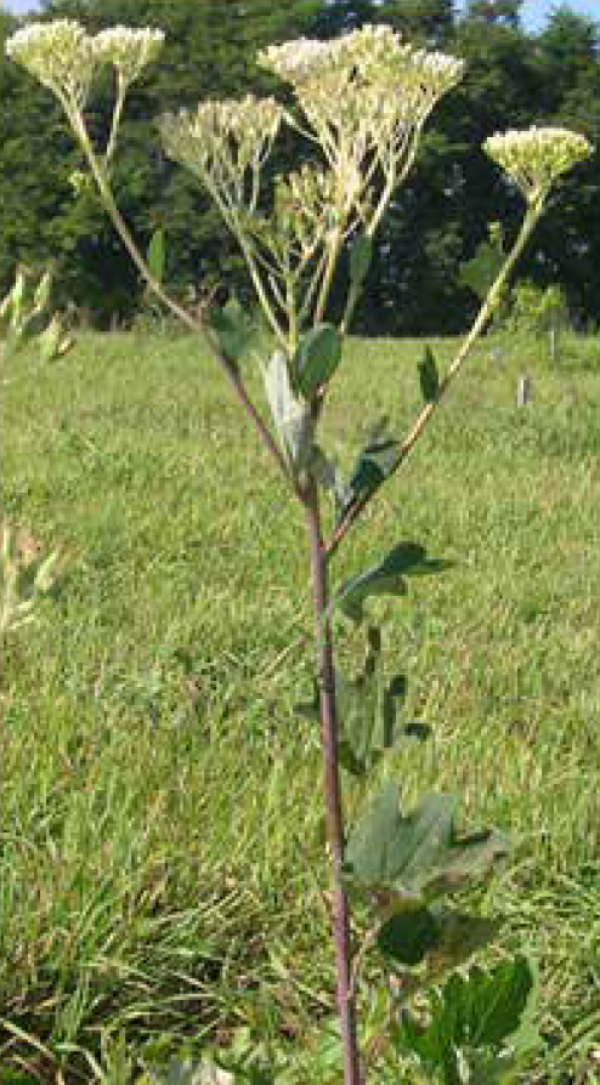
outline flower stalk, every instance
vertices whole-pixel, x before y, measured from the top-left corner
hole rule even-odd
[[[361,1085],[356,1013],[356,998],[352,980],[352,952],[348,903],[342,875],[344,856],[344,825],[338,756],[338,732],[332,631],[329,613],[328,570],[321,532],[318,488],[312,478],[303,493],[313,598],[314,643],[320,714],[324,804],[331,879],[331,921],[336,967],[336,995],[344,1064],[344,1085]]]
[[[537,197],[527,209],[517,238],[513,246],[479,310],[471,327],[464,339],[441,382],[436,398],[424,404],[408,432],[399,444],[397,464],[390,476],[395,473],[415,446],[492,317],[513,269],[533,232],[544,210],[544,201]],[[363,513],[375,494],[367,493],[364,497],[351,506],[346,515],[336,527],[325,547],[327,558],[332,558],[346,534]]]

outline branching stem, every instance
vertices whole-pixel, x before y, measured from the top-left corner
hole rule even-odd
[[[91,145],[83,119],[79,113],[69,109],[68,116],[84,153],[97,186],[104,206],[118,234],[134,265],[152,292],[183,325],[200,336],[215,358],[240,404],[250,419],[262,443],[276,463],[288,486],[297,494],[297,489],[286,462],[273,435],[261,417],[249,396],[242,378],[236,367],[231,364],[208,334],[204,325],[167,293],[160,282],[153,276],[143,256],[139,250],[115,202],[110,185]]]
[[[424,430],[492,316],[508,278],[516,262],[520,256],[543,211],[543,202],[541,198],[530,204],[522,223],[521,229],[513,247],[479,311],[472,326],[461,345],[440,385],[436,398],[423,406],[411,428],[399,445],[399,456],[395,471],[404,461],[421,436]],[[339,523],[325,549],[326,559],[331,558],[336,551],[348,531],[361,515],[377,491],[373,489],[351,505],[343,520]]]

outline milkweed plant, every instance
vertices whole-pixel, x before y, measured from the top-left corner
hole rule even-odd
[[[456,798],[447,794],[427,794],[412,810],[402,807],[400,782],[382,768],[386,752],[415,733],[415,726],[400,722],[403,681],[384,679],[382,656],[383,631],[375,622],[372,597],[405,594],[407,579],[443,568],[415,541],[402,541],[366,569],[339,583],[333,559],[366,509],[407,458],[497,307],[502,291],[559,178],[593,151],[583,136],[559,127],[540,127],[491,135],[482,147],[524,197],[525,210],[516,240],[504,257],[469,330],[443,375],[429,347],[418,365],[423,403],[405,435],[379,432],[358,451],[350,477],[342,477],[320,437],[320,427],[370,265],[374,240],[390,201],[413,167],[424,126],[435,105],[463,79],[464,62],[451,56],[414,48],[387,25],[367,26],[329,41],[301,39],[263,49],[258,64],[293,90],[295,106],[287,109],[273,97],[213,101],[159,117],[157,132],[166,155],[191,172],[209,194],[240,248],[269,337],[258,351],[270,423],[251,399],[241,363],[254,339],[249,317],[234,300],[193,314],[167,291],[154,263],[139,246],[116,205],[110,178],[127,92],[164,45],[161,30],[116,28],[92,35],[74,21],[27,24],[7,41],[6,52],[58,97],[84,157],[87,173],[147,289],[186,327],[202,336],[304,517],[314,616],[314,701],[302,707],[320,723],[323,804],[330,878],[329,901],[336,987],[335,1010],[345,1085],[362,1085],[374,1072],[381,1038],[358,1040],[357,1016],[366,951],[379,953],[390,1049],[427,1077],[449,1083],[513,1080],[521,1030],[533,981],[530,965],[521,955],[491,968],[463,967],[468,957],[495,936],[497,921],[458,911],[448,899],[490,873],[509,845],[498,830],[458,833]],[[263,192],[263,169],[283,126],[289,126],[314,148],[310,163],[275,179],[270,199]],[[114,71],[114,107],[105,147],[93,144],[84,113],[95,75],[108,65]],[[365,637],[365,670],[347,677],[336,664],[336,644],[349,627]],[[332,285],[346,267],[346,290],[340,319],[330,317]],[[347,787],[361,801],[349,804]]]

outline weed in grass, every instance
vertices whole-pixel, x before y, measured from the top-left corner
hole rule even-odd
[[[335,43],[302,43],[268,49],[261,61],[291,82],[329,162],[330,174],[304,169],[280,184],[271,221],[257,215],[259,169],[285,115],[273,100],[200,106],[198,114],[164,117],[160,128],[167,152],[200,175],[238,239],[275,345],[262,371],[275,432],[254,405],[241,365],[253,332],[237,302],[208,311],[203,330],[221,368],[305,522],[313,600],[316,699],[302,707],[320,723],[320,739],[291,727],[275,747],[271,723],[262,742],[250,743],[260,775],[251,784],[239,758],[239,733],[228,726],[232,704],[241,703],[245,735],[263,718],[266,701],[248,698],[248,659],[271,633],[280,600],[255,597],[246,562],[230,561],[240,553],[241,511],[217,505],[215,521],[203,510],[204,543],[184,562],[188,603],[169,613],[162,559],[173,537],[146,538],[156,449],[99,445],[94,434],[74,433],[62,422],[65,454],[91,481],[89,566],[82,564],[81,595],[93,584],[94,606],[86,614],[102,644],[105,629],[130,629],[130,655],[121,631],[75,682],[92,683],[97,704],[90,712],[99,752],[81,756],[81,721],[65,714],[37,756],[49,791],[27,808],[18,789],[13,798],[42,864],[35,898],[29,902],[30,990],[47,982],[44,953],[53,952],[53,986],[47,990],[48,1035],[36,1050],[78,1071],[82,1059],[105,1079],[104,1069],[81,1046],[96,1014],[143,1035],[148,1022],[174,1040],[192,1012],[197,1032],[223,1033],[223,1070],[211,1069],[213,1078],[296,1079],[305,1056],[283,1072],[268,1033],[299,1038],[303,996],[323,1002],[320,964],[314,980],[295,982],[294,997],[270,989],[270,976],[293,975],[277,950],[290,914],[304,917],[301,931],[311,949],[323,941],[321,906],[330,920],[336,965],[337,1036],[324,1035],[311,1058],[312,1076],[324,1081],[343,1060],[345,1085],[362,1081],[355,1016],[377,987],[383,993],[363,1050],[363,1071],[396,1076],[399,1064],[454,1085],[466,1079],[502,1080],[540,1050],[527,1011],[535,975],[521,954],[461,973],[455,969],[489,941],[498,924],[438,903],[488,872],[507,848],[495,831],[466,835],[456,826],[456,801],[442,790],[420,799],[403,793],[401,815],[399,779],[414,780],[405,747],[423,725],[396,726],[396,710],[406,694],[404,677],[391,672],[380,626],[390,605],[379,597],[406,593],[406,579],[441,570],[422,545],[396,539],[384,560],[371,556],[366,570],[329,585],[330,562],[360,517],[384,534],[371,499],[410,454],[494,311],[505,282],[543,209],[554,179],[590,151],[584,139],[564,130],[544,129],[492,137],[485,147],[521,189],[528,206],[516,244],[495,275],[473,327],[441,376],[431,344],[418,361],[420,404],[403,440],[381,426],[369,434],[346,482],[315,439],[328,388],[339,366],[351,317],[369,266],[373,236],[394,188],[412,163],[422,125],[437,99],[461,78],[462,63],[406,49],[388,28],[366,28]],[[167,294],[160,280],[163,238],[154,238],[146,265],[114,203],[108,172],[126,91],[161,45],[159,32],[118,30],[91,38],[75,23],[36,24],[10,38],[7,49],[59,96],[120,237],[156,297],[191,329],[197,320]],[[437,725],[438,745],[422,755],[424,777],[433,767],[438,781],[454,770],[470,809],[504,806],[541,772],[529,729],[518,766],[510,753],[523,742],[522,725],[485,740],[469,697],[496,688],[464,671],[464,646],[449,673],[464,724],[456,735]],[[508,627],[520,602],[510,593],[521,569],[517,541],[532,519],[516,493],[498,528],[485,612]],[[171,662],[182,663],[197,711],[204,667],[191,628],[196,622],[218,671],[235,676],[225,705],[210,705],[207,729],[175,712]],[[118,94],[107,147],[100,160],[89,139],[82,111],[95,61],[115,64]],[[161,953],[149,942],[183,887],[192,907],[195,952],[175,966],[181,934],[156,978]],[[352,234],[347,305],[338,328],[324,321],[332,278],[344,244]],[[519,704],[543,692],[530,679],[527,657],[512,655],[510,688]],[[349,678],[334,666],[333,646],[345,621],[354,624],[346,651],[357,661]],[[114,501],[115,488],[136,486],[146,515],[140,522]],[[122,1038],[110,1050],[115,1083],[135,1072]],[[489,541],[473,528],[470,493],[461,561],[468,567],[475,539],[489,552]],[[59,653],[40,655],[60,690],[70,660]],[[341,93],[355,95],[357,108],[331,126],[330,105]],[[544,591],[526,606],[524,625],[529,628],[552,602]],[[323,803],[298,804],[310,793],[318,756],[322,761]],[[271,896],[272,926],[253,930],[256,902]],[[43,931],[59,927],[57,908],[71,919],[58,946],[46,946]],[[126,563],[140,535],[151,558],[141,569]],[[127,937],[127,966],[115,952],[115,912]],[[335,498],[328,540],[318,487]],[[194,1064],[178,1063],[164,1079],[194,1080]],[[231,452],[222,421],[216,428],[219,466]],[[408,472],[407,486],[420,501],[424,475]],[[381,954],[372,976],[362,961],[373,944]],[[412,105],[407,113],[395,82],[400,70]],[[204,485],[208,456],[205,444],[194,463]],[[365,603],[369,612],[364,658],[358,659]],[[428,653],[431,639],[426,617],[415,630]],[[73,853],[80,864],[66,872],[57,860]],[[114,500],[98,508],[97,487],[103,485]],[[503,782],[481,796],[482,775]],[[329,869],[329,893],[319,892],[324,860]],[[11,1019],[6,1026],[13,1039],[29,1035]],[[223,630],[234,631],[233,647],[221,652]],[[139,650],[149,633],[154,652],[146,661]],[[107,999],[97,978],[108,973],[113,982]],[[324,819],[327,853],[316,857]],[[234,1016],[244,1016],[244,1032],[230,1032]],[[331,79],[337,93],[323,96],[322,78]],[[382,196],[368,190],[378,168]],[[18,959],[20,930],[7,943]],[[28,719],[29,742],[43,720]],[[497,582],[499,555],[510,575]],[[572,783],[563,764],[556,785]],[[293,719],[293,698],[288,699],[283,722]],[[230,924],[236,953],[225,952]],[[349,896],[358,898],[351,931]],[[247,496],[259,501],[255,475]],[[439,755],[447,737],[456,753]],[[340,768],[350,775],[342,798]],[[44,816],[50,794],[54,800],[50,822]],[[265,580],[272,585],[271,547]],[[425,1014],[420,996],[430,987]]]
[[[306,696],[306,570],[293,541],[295,519],[282,515],[269,479],[257,477],[250,433],[225,411],[234,449],[225,460],[217,443],[198,448],[203,405],[189,394],[201,363],[184,339],[173,350],[157,337],[145,340],[139,369],[139,339],[110,335],[86,338],[65,365],[64,380],[26,365],[4,399],[5,494],[25,493],[20,515],[41,536],[60,540],[73,555],[67,592],[42,604],[43,622],[7,648],[1,733],[3,1017],[51,1048],[57,1010],[87,972],[89,983],[77,1045],[96,1054],[100,1026],[124,1030],[135,1050],[162,1030],[176,1049],[186,1037],[229,1036],[237,1021],[260,1031],[307,1038],[309,1060],[314,1024],[330,1007],[319,805],[314,785],[318,754],[310,723],[299,726],[292,706]],[[580,1050],[598,1045],[595,899],[598,889],[597,715],[600,698],[595,665],[596,595],[590,575],[596,542],[591,463],[519,446],[520,420],[510,393],[518,361],[486,374],[486,402],[479,373],[467,373],[439,416],[435,442],[425,438],[420,450],[427,481],[426,501],[413,463],[370,515],[370,529],[353,535],[341,562],[348,574],[371,559],[373,532],[380,548],[391,547],[406,517],[432,550],[455,560],[453,572],[432,582],[426,596],[391,611],[391,667],[400,663],[410,675],[405,716],[431,723],[430,743],[393,756],[412,799],[420,788],[464,789],[468,821],[505,824],[517,842],[515,861],[493,881],[486,909],[506,915],[501,946],[525,945],[540,962],[540,1020],[553,1043],[531,1070],[531,1079],[576,1072]],[[378,366],[379,380],[365,398],[373,415],[397,373],[419,356],[419,344],[350,342],[328,422],[343,462],[350,460],[350,434],[365,416],[359,388],[365,356]],[[153,478],[99,479],[92,494],[85,471],[56,435],[57,415],[107,449],[136,442],[156,452]],[[86,558],[96,531],[96,504],[128,508],[131,533],[120,562],[121,607],[113,606],[108,572],[91,576]],[[541,425],[566,426],[561,378],[539,362],[534,371]],[[211,525],[217,515],[222,537],[234,536],[252,558],[244,582],[230,575]],[[97,939],[87,949],[79,915],[97,910],[103,871],[106,908]],[[223,507],[213,485],[198,493],[198,456],[209,479],[224,470],[231,499]],[[203,380],[202,394],[215,408],[227,400],[218,374]],[[205,535],[211,540],[213,579],[199,595]],[[165,482],[177,460],[183,465],[176,500],[164,499]],[[160,675],[153,720],[143,690],[143,676]],[[251,487],[253,515],[247,522],[234,499],[242,486]],[[582,376],[582,393],[598,403],[598,382],[591,371]],[[3,1063],[13,1060],[17,1040],[5,1030]],[[66,931],[80,930],[67,967]],[[37,426],[21,426],[33,399]],[[434,344],[443,365],[453,344]],[[417,404],[417,380],[405,409]],[[306,860],[297,870],[297,838]]]

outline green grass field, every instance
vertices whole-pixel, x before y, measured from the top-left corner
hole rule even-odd
[[[328,879],[320,841],[319,763],[314,732],[293,710],[310,692],[308,569],[300,518],[212,365],[189,337],[138,333],[83,337],[73,354],[45,369],[26,356],[6,366],[0,387],[2,515],[68,553],[68,572],[56,597],[43,602],[39,625],[10,639],[0,666],[0,1083],[98,1081],[103,1056],[106,1085],[125,1085],[135,1077],[105,1069],[116,1040],[100,1053],[101,1031],[126,1037],[132,1057],[160,1036],[163,1047],[227,1039],[241,1026],[263,1041],[306,1047],[331,1006],[332,965],[322,898]],[[597,475],[600,342],[568,338],[559,364],[550,365],[532,340],[494,357],[482,343],[423,439],[335,559],[336,577],[358,571],[401,539],[414,539],[455,564],[443,576],[413,581],[409,598],[380,603],[392,624],[386,658],[409,677],[408,715],[431,724],[434,737],[417,752],[394,754],[393,767],[411,798],[431,787],[460,791],[468,826],[495,825],[513,834],[515,852],[482,897],[482,909],[507,916],[496,954],[524,948],[540,970],[540,1015],[547,1044],[523,1081],[581,1083],[600,1080],[600,817],[597,637]],[[382,412],[403,433],[418,403],[416,368],[422,343],[354,340],[331,399],[325,424],[327,448],[349,467],[361,436]],[[516,384],[522,371],[532,378],[532,403],[516,408]],[[433,343],[443,366],[453,344]]]

